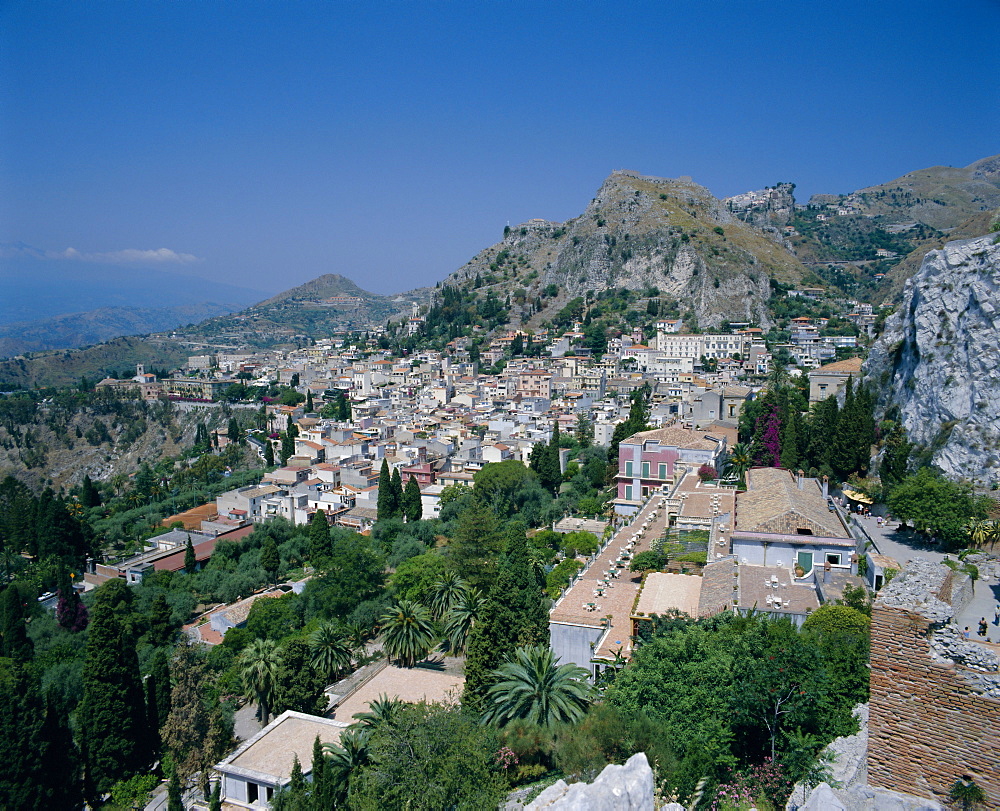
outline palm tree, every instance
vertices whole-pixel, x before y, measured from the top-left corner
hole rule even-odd
[[[392,698],[383,693],[369,704],[368,712],[358,713],[353,716],[359,727],[373,728],[384,723],[389,723],[395,720],[405,703],[397,698]]]
[[[473,586],[462,591],[446,616],[444,628],[445,639],[443,645],[445,651],[455,654],[464,653],[471,628],[480,617],[485,601],[481,591]]]
[[[504,725],[514,720],[523,719],[543,727],[549,727],[561,722],[576,722],[583,717],[593,695],[593,690],[587,682],[589,674],[585,669],[570,663],[559,665],[547,645],[519,648],[492,674],[499,680],[487,691],[487,706],[482,717],[483,722]]]
[[[270,711],[280,660],[280,656],[277,643],[269,639],[256,639],[241,653],[237,662],[240,676],[243,682],[247,698],[256,697],[262,724],[266,726],[269,721]]]
[[[328,622],[321,625],[310,635],[309,640],[311,651],[311,663],[318,673],[331,681],[342,670],[350,666],[352,658],[352,646],[336,623]]]
[[[750,445],[746,443],[737,443],[730,448],[728,458],[724,465],[726,474],[735,474],[740,481],[744,481],[746,473],[752,465],[752,451]]]
[[[411,667],[428,653],[434,642],[434,630],[430,614],[427,608],[413,601],[400,599],[380,619],[382,644],[387,653],[404,667]]]
[[[346,731],[341,735],[338,743],[326,743],[322,745],[326,762],[326,773],[338,804],[347,797],[351,774],[357,769],[370,764],[369,729],[352,728]]]
[[[454,573],[446,576],[443,575],[433,584],[429,606],[434,620],[441,620],[458,600],[460,595],[466,589],[466,583],[458,574]]]

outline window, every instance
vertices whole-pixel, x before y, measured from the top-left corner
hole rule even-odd
[[[642,471],[642,478],[650,478],[650,462],[645,461],[641,463]]]
[[[633,489],[632,485],[626,485],[625,490],[625,500],[630,501],[632,500]]]
[[[658,468],[658,478],[661,480],[665,480],[667,477],[667,463],[659,463]]]
[[[626,477],[633,477],[633,461],[626,461],[625,466],[625,473]]]
[[[827,563],[833,566],[840,566],[841,564],[842,557],[840,553],[827,553],[825,557]]]

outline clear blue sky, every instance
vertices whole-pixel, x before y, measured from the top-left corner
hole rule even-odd
[[[139,271],[144,263],[268,291],[282,290],[326,272],[341,272],[371,291],[387,293],[435,283],[501,236],[502,226],[536,216],[560,221],[579,214],[607,174],[618,167],[668,177],[689,175],[719,196],[794,180],[800,200],[815,192],[846,192],[934,164],[961,166],[1000,151],[1000,2],[718,2],[687,0],[647,2],[355,2],[172,0],[167,2],[0,0],[0,243],[23,243],[55,255],[72,246],[84,256],[127,257]]]

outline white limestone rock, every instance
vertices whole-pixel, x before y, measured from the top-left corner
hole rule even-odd
[[[562,779],[546,789],[526,808],[530,811],[541,809],[564,811],[654,811],[653,773],[644,753],[637,753],[623,765],[608,764],[592,784],[578,783],[567,785]]]
[[[926,254],[920,269],[905,285],[902,305],[886,321],[885,330],[871,351],[865,367],[866,377],[883,395],[881,406],[898,405],[909,439],[933,448],[933,462],[951,476],[1000,481],[1000,329],[996,308],[1000,305],[1000,245],[995,244],[995,234],[984,237],[947,243],[943,248]]]

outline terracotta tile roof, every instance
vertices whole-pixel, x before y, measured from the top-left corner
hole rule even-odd
[[[815,479],[805,479],[801,490],[797,485],[796,480],[789,471],[773,468],[753,468],[747,474],[748,490],[737,497],[736,531],[829,537],[836,538],[851,538],[835,512],[830,512]],[[806,533],[800,533],[799,529],[810,530]]]
[[[662,445],[694,450],[715,450],[721,438],[709,438],[711,435],[704,432],[687,429],[676,426],[666,427],[638,433],[622,441],[622,444],[637,444],[648,441],[657,441]]]

